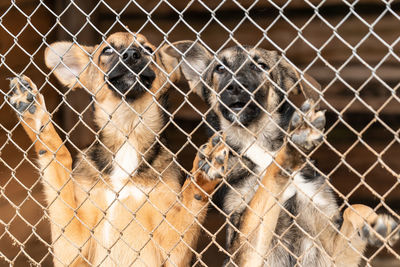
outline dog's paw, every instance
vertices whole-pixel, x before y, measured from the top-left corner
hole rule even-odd
[[[35,95],[33,94],[37,93],[37,89],[35,84],[31,82],[29,78],[23,75],[22,78],[13,78],[10,82],[10,86],[11,92],[9,96],[9,100],[12,105],[18,113],[18,114],[23,115],[27,110],[31,114],[35,114],[37,107],[34,102]]]
[[[27,76],[21,76],[21,78],[17,77],[10,80],[10,87],[11,91],[8,97],[9,102],[13,107],[20,119],[29,124],[35,130],[39,130],[36,124],[40,124],[41,118],[45,112],[45,108],[44,99],[42,95],[38,92],[37,87]]]
[[[43,96],[38,92],[37,87],[31,80],[28,76],[23,76],[20,78],[16,77],[10,80],[10,87],[11,91],[9,95],[9,101],[15,109],[18,114],[23,116],[27,116],[34,115],[38,109],[39,106],[43,108],[44,106]]]
[[[301,107],[301,112],[305,115],[302,115],[299,111],[295,111],[295,112],[291,120],[291,129],[293,129],[290,137],[291,141],[295,144],[301,149],[305,151],[310,151],[323,141],[323,130],[325,126],[326,120],[325,115],[325,111],[315,111],[313,107],[314,104],[312,100],[308,99]]]
[[[385,214],[379,214],[371,223],[365,223],[361,230],[361,237],[366,241],[367,241],[369,245],[376,246],[380,246],[384,243],[382,241],[386,240],[389,245],[394,245],[400,238],[400,233],[399,224],[395,221],[393,217]]]
[[[227,169],[227,165],[229,157],[229,150],[225,143],[225,136],[217,133],[209,140],[209,142],[201,146],[200,150],[197,155],[198,160],[197,163],[197,168],[204,172],[209,180],[221,179],[224,175]]]

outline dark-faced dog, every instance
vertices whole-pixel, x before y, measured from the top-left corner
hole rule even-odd
[[[208,193],[212,192],[219,180],[211,180],[201,172],[196,172],[197,167],[193,169],[194,179],[188,179],[181,187],[181,174],[164,143],[162,131],[165,127],[166,121],[162,105],[165,100],[167,78],[164,74],[176,66],[176,60],[164,53],[162,48],[155,52],[155,47],[141,34],[114,33],[101,44],[93,47],[83,46],[68,42],[58,42],[50,45],[45,54],[46,63],[61,83],[71,88],[83,87],[94,97],[94,119],[98,129],[96,142],[80,154],[74,163],[68,150],[56,131],[41,95],[36,86],[28,77],[22,76],[11,81],[11,93],[9,100],[14,107],[25,130],[34,144],[36,150],[47,202],[52,236],[52,247],[55,266],[187,266],[192,256],[192,248],[195,244],[207,209]]]
[[[369,207],[362,205],[351,205],[341,214],[332,191],[325,177],[319,174],[311,167],[313,163],[305,158],[306,154],[322,142],[322,132],[325,122],[324,113],[315,111],[319,85],[309,76],[301,76],[289,63],[276,52],[252,47],[234,47],[226,49],[213,56],[202,45],[189,41],[182,41],[175,44],[166,50],[172,56],[181,61],[181,72],[188,81],[191,88],[208,104],[212,111],[208,116],[207,120],[213,131],[222,131],[225,144],[231,152],[228,158],[227,168],[219,168],[219,172],[207,166],[206,171],[210,177],[219,177],[213,173],[225,173],[226,182],[218,192],[219,203],[229,220],[226,243],[229,258],[225,264],[231,266],[354,266],[358,265],[367,244],[378,245],[384,241],[392,245],[399,237],[398,225],[393,218],[387,215],[378,215]],[[305,103],[300,112],[296,113],[290,99],[292,95],[301,91],[308,99],[315,99]],[[287,131],[292,132],[287,139]]]

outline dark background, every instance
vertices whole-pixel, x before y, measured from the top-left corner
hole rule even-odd
[[[71,3],[67,0],[47,1],[19,0],[15,5],[4,0],[0,4],[0,88],[2,97],[8,92],[8,82],[4,79],[23,73],[32,78],[45,96],[47,105],[64,138],[68,136],[68,146],[73,152],[88,145],[93,139],[89,98],[81,89],[73,92],[60,86],[44,65],[44,50],[48,44],[57,40],[75,40],[82,44],[92,45],[100,42],[103,35],[123,30],[126,25],[130,30],[142,33],[154,44],[161,46],[167,41],[202,39],[214,51],[233,45],[235,41],[242,44],[255,45],[284,53],[301,69],[306,71],[322,84],[324,99],[323,108],[328,110],[327,137],[324,144],[313,157],[318,160],[318,165],[342,200],[349,203],[364,203],[395,215],[400,209],[400,190],[398,184],[400,165],[399,134],[400,116],[399,101],[400,3],[395,3],[388,7],[380,1],[364,0],[352,5],[353,1],[328,0],[322,4],[315,0],[307,1],[319,6],[314,8],[304,1],[260,1],[255,4],[250,1],[227,1],[222,4],[217,1],[194,1],[190,6],[186,1],[172,0],[168,3],[149,0],[131,4],[128,0],[110,1],[79,0]],[[46,266],[51,265],[49,226],[43,209],[44,199],[34,162],[32,145],[17,122],[15,115],[1,97],[0,104],[0,241],[0,266],[12,264],[22,267],[34,262]],[[169,143],[184,168],[190,169],[197,146],[206,141],[202,118],[195,108],[204,113],[206,109],[199,99],[191,94],[186,99],[187,85],[183,82],[178,85],[179,90],[172,88],[170,98],[172,117],[168,129]],[[210,266],[220,266],[223,256],[218,250],[222,244],[224,219],[212,210],[207,225],[208,230],[203,233],[198,251],[203,253],[202,262]],[[400,262],[393,253],[400,250],[398,245],[394,251],[381,250],[368,252],[373,266],[399,266]],[[209,235],[215,233],[218,239],[214,240]]]

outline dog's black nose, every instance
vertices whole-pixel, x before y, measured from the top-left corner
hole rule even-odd
[[[234,95],[238,95],[247,90],[247,84],[242,82],[242,83],[233,82],[229,84],[229,85],[226,89],[229,93]]]
[[[124,62],[127,62],[132,60],[136,61],[136,60],[140,59],[141,56],[140,51],[134,48],[131,48],[127,50],[122,54],[122,58]]]

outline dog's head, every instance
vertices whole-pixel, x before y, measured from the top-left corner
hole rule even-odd
[[[141,34],[132,34],[125,32],[119,32],[111,35],[99,45],[93,46],[84,46],[69,42],[57,42],[52,44],[46,49],[45,56],[46,65],[50,68],[61,83],[72,88],[81,87],[88,89],[99,101],[112,98],[119,101],[122,97],[131,102],[143,96],[145,92],[151,92],[157,95],[162,95],[165,78],[159,68],[168,68],[170,61],[161,56],[163,49],[158,49],[153,45]]]
[[[303,78],[291,65],[274,51],[268,51],[260,48],[248,47],[232,47],[223,50],[213,57],[204,47],[191,41],[182,41],[177,43],[165,50],[172,56],[181,61],[181,71],[189,83],[190,87],[208,103],[219,117],[230,122],[238,122],[244,126],[248,127],[259,119],[262,114],[280,112],[279,108],[283,105],[286,96],[303,92],[307,98],[317,98],[319,86],[317,82],[306,74]]]

